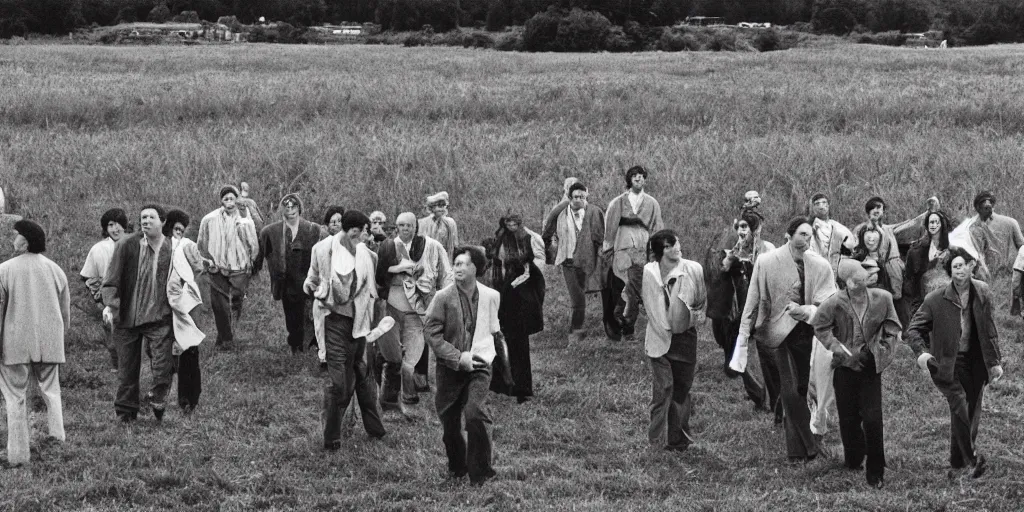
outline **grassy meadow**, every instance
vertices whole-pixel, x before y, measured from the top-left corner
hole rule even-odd
[[[982,187],[996,190],[998,212],[1024,219],[1024,46],[1005,46],[938,51],[851,45],[766,53],[527,54],[440,48],[250,45],[206,47],[0,46],[0,181],[16,211],[43,223],[49,236],[47,255],[65,268],[76,289],[66,365],[61,369],[68,443],[41,448],[26,469],[0,469],[0,509],[377,510],[1021,510],[1024,499],[1024,379],[1020,376],[1021,320],[1008,317],[1008,276],[1000,276],[996,289],[1006,378],[988,390],[979,446],[992,465],[983,479],[947,478],[948,416],[946,403],[905,351],[884,376],[887,459],[886,488],[876,492],[834,458],[796,466],[786,464],[782,429],[744,400],[740,381],[725,378],[709,325],[701,329],[693,424],[698,443],[682,455],[650,450],[646,440],[650,372],[639,341],[615,343],[603,339],[597,297],[590,299],[587,339],[567,341],[568,300],[559,270],[548,268],[547,330],[532,340],[536,399],[525,406],[493,396],[497,479],[482,488],[446,481],[441,432],[429,398],[420,407],[421,421],[389,420],[383,441],[369,441],[359,425],[339,453],[324,453],[319,416],[324,382],[312,356],[290,356],[280,306],[271,300],[265,273],[250,286],[237,352],[217,352],[208,341],[202,348],[203,396],[191,419],[170,408],[162,425],[148,417],[127,428],[115,422],[112,403],[117,377],[108,371],[97,314],[76,277],[91,244],[99,239],[98,216],[112,205],[134,212],[151,200],[184,209],[194,217],[188,235],[194,238],[200,217],[218,205],[217,191],[224,182],[248,181],[265,211],[286,192],[300,192],[309,218],[319,221],[326,204],[387,212],[420,211],[425,195],[443,189],[452,193],[452,211],[467,241],[490,236],[503,213],[518,210],[532,229],[558,197],[563,177],[579,176],[590,186],[592,202],[603,205],[623,188],[622,170],[639,163],[651,170],[648,189],[661,203],[666,222],[682,234],[685,256],[700,261],[733,218],[747,189],[761,190],[767,217],[766,238],[780,244],[783,225],[816,191],[831,194],[834,217],[851,227],[862,220],[864,201],[875,194],[888,200],[890,221],[915,215],[933,193],[954,216],[967,214],[971,199]],[[45,412],[36,412],[34,445],[45,435]],[[204,309],[199,326],[214,338],[213,317]],[[834,425],[827,444],[839,454],[838,426]]]

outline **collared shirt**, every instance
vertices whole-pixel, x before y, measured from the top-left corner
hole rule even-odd
[[[961,310],[960,320],[961,326],[961,334],[958,346],[958,352],[964,353],[969,351],[970,347],[970,340],[972,333],[973,316],[970,305],[970,287],[969,284],[962,293],[954,285],[954,290],[957,291],[958,301],[957,305]]]
[[[637,193],[630,189],[628,193],[628,199],[633,212],[635,214],[639,213],[639,208],[642,198],[642,193]]]
[[[476,321],[478,312],[479,298],[479,290],[474,285],[472,296],[468,296],[456,285],[460,301],[461,310],[467,335],[467,339],[470,340],[470,347],[472,344],[476,328]]]
[[[133,317],[130,321],[129,325],[137,326],[163,320],[171,313],[166,296],[166,283],[159,283],[157,276],[159,254],[163,243],[169,243],[166,239],[152,246],[144,235],[140,240],[140,249],[137,278],[134,293],[134,311],[126,312]]]

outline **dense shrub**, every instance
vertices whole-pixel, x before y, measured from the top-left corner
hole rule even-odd
[[[561,51],[582,52],[603,50],[612,28],[611,22],[600,13],[575,9],[568,11],[550,9],[542,13],[539,13],[527,20],[523,36],[524,46],[528,51]]]
[[[699,43],[692,34],[685,34],[669,29],[665,29],[662,33],[657,46],[658,50],[673,52],[684,51],[696,51],[701,49]]]
[[[385,30],[404,31],[419,30],[425,25],[430,25],[435,32],[446,32],[458,27],[459,13],[458,5],[455,0],[381,0],[377,7],[375,15],[376,21]]]
[[[157,23],[164,23],[170,19],[170,11],[166,4],[160,3],[151,9],[147,17],[147,21]]]
[[[558,36],[558,29],[562,17],[559,11],[555,9],[550,9],[544,12],[538,13],[526,21],[522,38],[523,44],[523,48],[527,51],[556,51],[555,41]]]
[[[183,11],[178,15],[173,17],[173,21],[180,23],[199,23],[201,20],[197,12],[195,11]]]
[[[906,43],[907,35],[897,31],[887,31],[889,32],[875,33],[870,33],[860,34],[856,36],[857,43],[868,44],[873,44],[891,46],[902,46]]]
[[[612,26],[605,39],[603,46],[607,51],[614,52],[627,52],[632,50],[634,45],[633,41],[626,35],[622,27],[616,26]]]
[[[753,37],[752,46],[759,51],[762,52],[774,51],[784,49],[781,38],[777,29],[772,28],[772,29],[761,30]]]
[[[856,25],[857,21],[853,14],[847,9],[839,7],[830,7],[815,13],[811,21],[815,31],[822,33],[841,35],[850,33]]]
[[[496,37],[494,48],[501,51],[521,51],[524,49],[523,38],[523,33],[517,30],[515,31],[505,32]]]
[[[254,26],[249,33],[249,42],[259,42],[289,44],[304,44],[309,42],[309,36],[305,27],[298,25],[294,26],[288,23],[280,22],[275,25],[264,26],[260,25]]]

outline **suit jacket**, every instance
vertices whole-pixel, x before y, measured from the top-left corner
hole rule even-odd
[[[911,321],[908,336],[908,342],[917,355],[927,352],[934,356],[937,367],[936,381],[951,382],[955,379],[955,364],[959,349],[959,342],[961,335],[961,309],[957,306],[958,298],[952,282],[944,288],[932,291],[925,298],[923,303]],[[972,338],[972,351],[976,342],[987,369],[1002,364],[996,327],[994,322],[991,290],[987,284],[977,279],[971,279],[970,299],[972,306],[973,321]]]
[[[289,276],[286,258],[286,252],[292,242],[285,239],[284,226],[284,220],[269,224],[259,232],[259,251],[253,264],[254,273],[258,273],[265,259],[270,277],[271,290],[274,300],[281,300]],[[297,285],[301,285],[310,265],[313,246],[326,236],[320,226],[304,219],[300,219],[294,241],[299,253],[301,273],[290,277],[297,280]]]
[[[122,237],[116,244],[112,258],[101,286],[101,293],[104,305],[110,308],[115,326],[124,329],[135,327],[125,315],[121,315],[121,311],[130,311],[136,306],[134,293],[137,282],[142,232]],[[158,255],[156,285],[163,287],[168,281],[173,250],[173,243],[170,237],[166,237]],[[167,294],[160,294],[162,300],[167,301]],[[168,302],[168,312],[170,312],[170,307]]]
[[[497,291],[478,282],[477,287],[479,295],[475,331],[472,337],[467,336],[457,284],[451,284],[438,291],[427,310],[424,326],[424,338],[436,355],[437,362],[455,370],[465,369],[465,354],[478,355],[490,364],[498,353],[495,343],[495,334],[501,331],[498,315],[500,296]],[[459,368],[462,361],[463,367]]]
[[[603,288],[601,280],[607,273],[607,268],[603,268],[600,251],[604,236],[604,212],[598,207],[592,204],[587,204],[585,208],[582,223],[582,227],[576,235],[576,247],[567,247],[568,241],[572,240],[570,221],[568,211],[568,206],[562,208],[555,217],[552,236],[544,242],[549,245],[553,244],[557,245],[553,263],[557,265],[563,263],[566,259],[571,258],[574,267],[581,268],[588,277],[587,282],[587,291],[597,291]]]
[[[853,307],[848,291],[844,290],[829,297],[820,305],[812,321],[818,340],[833,353],[841,342],[854,355],[842,365],[859,371],[862,367],[857,356],[862,347],[866,346],[874,358],[877,372],[881,373],[892,362],[895,348],[902,328],[895,310],[891,293],[881,289],[873,288],[866,290],[868,298],[867,307],[861,327],[864,345],[854,344],[855,334],[855,323],[860,321]]]

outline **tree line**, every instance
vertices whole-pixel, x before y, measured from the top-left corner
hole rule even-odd
[[[0,0],[0,38],[31,34],[66,34],[82,27],[140,21],[214,21],[223,16],[235,16],[241,23],[252,24],[261,17],[300,26],[345,22],[376,22],[385,30],[421,30],[428,24],[433,31],[443,32],[458,27],[483,27],[496,31],[512,25],[522,25],[535,16],[577,9],[598,14],[616,26],[635,24],[646,27],[672,26],[692,15],[720,17],[727,23],[750,22],[768,22],[778,25],[797,25],[802,29],[823,33],[846,34],[852,32],[920,32],[934,29],[956,44],[983,44],[1024,41],[1024,1],[1018,0]]]

